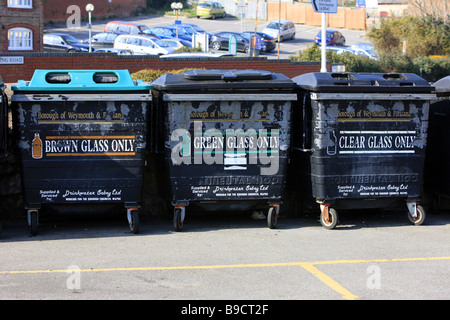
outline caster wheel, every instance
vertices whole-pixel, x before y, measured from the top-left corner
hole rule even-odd
[[[322,212],[320,216],[320,221],[323,227],[329,230],[334,229],[336,226],[338,222],[338,215],[337,211],[333,208],[328,208],[328,219],[325,219],[325,218]]]
[[[139,230],[140,224],[138,210],[130,210],[130,212],[128,212],[128,217],[129,225],[131,232],[135,234],[139,233]]]
[[[38,234],[38,228],[39,224],[38,217],[38,211],[36,210],[30,210],[28,213],[28,221],[30,233],[31,236],[34,236]]]
[[[415,225],[421,225],[425,220],[425,215],[426,217],[425,211],[423,207],[419,205],[417,205],[416,210],[417,213],[415,218],[414,218],[408,210],[408,218],[411,223]]]
[[[270,207],[268,212],[267,219],[267,223],[269,228],[273,229],[276,227],[278,219],[278,215],[276,208],[272,206],[273,207]]]
[[[182,210],[177,208],[174,212],[173,224],[175,232],[176,231],[181,231],[183,226],[183,223]]]

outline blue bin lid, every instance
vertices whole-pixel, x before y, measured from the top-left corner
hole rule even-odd
[[[30,91],[34,92],[65,91],[137,91],[150,90],[153,88],[150,84],[140,81],[134,81],[131,76],[128,70],[41,70],[39,69],[35,71],[31,81],[27,81],[19,80],[19,82],[11,87],[13,91],[25,92]]]
[[[316,92],[364,93],[428,93],[432,92],[434,88],[425,80],[415,74],[409,73],[324,73],[314,72],[300,75],[292,79],[300,89]]]

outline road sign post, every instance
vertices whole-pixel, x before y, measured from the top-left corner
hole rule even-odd
[[[321,38],[321,51],[322,49],[321,56],[321,72],[327,72],[326,67],[326,13],[337,13],[337,0],[311,0],[314,11],[322,14]]]

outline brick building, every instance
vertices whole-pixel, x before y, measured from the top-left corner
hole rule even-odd
[[[43,52],[43,43],[42,38],[44,27],[43,4],[44,0],[0,0],[0,52]]]

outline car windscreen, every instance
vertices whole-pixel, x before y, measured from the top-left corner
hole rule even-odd
[[[279,23],[277,22],[271,22],[267,27],[267,28],[274,29],[279,29]]]
[[[169,47],[165,41],[163,40],[159,40],[155,42],[158,46],[163,47]]]
[[[69,35],[65,35],[61,36],[66,43],[69,44],[73,44],[78,43],[76,44],[80,43],[77,39]]]

